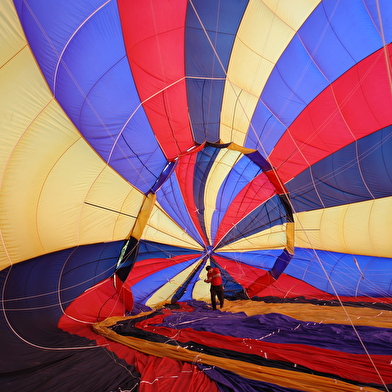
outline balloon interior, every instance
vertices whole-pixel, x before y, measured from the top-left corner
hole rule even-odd
[[[22,391],[188,391],[235,392],[392,391],[392,247],[390,223],[392,212],[392,1],[388,0],[227,0],[223,2],[199,0],[50,0],[3,0],[0,12],[0,111],[1,152],[0,209],[1,355],[0,390],[10,392]],[[225,297],[223,308],[211,309],[210,283],[205,282],[208,266],[220,269]]]

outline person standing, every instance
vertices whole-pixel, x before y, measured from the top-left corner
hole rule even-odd
[[[222,279],[220,269],[215,267],[208,266],[206,267],[207,273],[207,278],[203,281],[211,284],[210,288],[212,308],[214,310],[216,310],[216,297],[218,297],[220,304],[220,308],[222,308],[224,304],[224,289],[222,283]]]

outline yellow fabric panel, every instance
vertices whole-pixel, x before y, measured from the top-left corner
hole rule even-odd
[[[60,119],[62,113],[54,103],[44,112],[41,119],[34,122],[20,142],[21,147],[16,149],[10,158],[3,182],[0,208],[6,227],[2,227],[4,251],[8,254],[9,259],[1,267],[43,254],[78,245],[125,239],[133,225],[136,215],[144,197],[141,193],[135,190],[102,161],[81,138],[75,142],[66,142],[70,135],[65,133],[66,124],[56,129],[52,120],[49,125],[46,119],[50,107],[57,112],[55,118]],[[31,153],[30,149],[41,148],[46,145],[45,149],[52,152],[44,156]],[[50,130],[50,138],[45,130]],[[30,146],[27,150],[23,145]],[[5,255],[1,254],[2,262]],[[68,130],[73,133],[68,124]]]
[[[0,149],[0,217],[0,269],[21,261],[51,252],[79,245],[124,239],[128,234],[145,196],[133,188],[104,163],[84,140],[54,99],[27,45],[11,2],[7,1],[2,3],[1,19],[2,25],[0,36],[1,49],[0,88],[0,108],[1,112],[0,131],[1,140]],[[38,154],[37,150],[46,152]]]
[[[143,233],[143,239],[160,243],[197,250],[202,250],[202,247],[190,236],[186,232],[183,228],[178,226],[160,207],[157,203],[153,209]]]
[[[229,64],[222,106],[220,137],[223,142],[234,142],[239,145],[243,145],[256,105],[267,80],[275,64],[288,44],[304,21],[319,3],[320,0],[277,1],[273,0],[250,0],[237,34]]]
[[[189,277],[196,268],[198,268],[202,260],[198,260],[187,268],[181,271],[181,272],[165,283],[165,281],[162,281],[162,286],[150,297],[146,303],[146,305],[152,308],[157,307],[163,306],[165,304],[170,304],[172,298],[177,291],[182,285]]]
[[[313,211],[297,213],[294,217],[296,223],[295,242],[295,246],[299,247],[312,248],[337,252],[383,257],[392,257],[392,247],[390,223],[390,218],[392,215],[392,197],[386,198],[378,199]]]
[[[250,236],[241,239],[226,246],[222,247],[217,250],[220,252],[234,252],[232,251],[243,252],[265,249],[269,249],[284,248],[287,243],[286,228],[286,224],[281,225],[277,225],[269,229],[262,231]]]
[[[242,153],[243,154],[249,154],[254,152],[258,150],[248,148],[238,145],[234,143],[232,143],[228,145],[227,149],[235,151],[238,151]]]
[[[336,379],[277,368],[261,366],[246,362],[194,352],[179,346],[169,345],[162,343],[157,343],[128,336],[121,336],[109,328],[117,322],[127,318],[121,317],[113,317],[107,319],[102,322],[94,324],[93,328],[95,332],[109,339],[141,352],[159,357],[168,357],[177,360],[210,365],[231,371],[241,376],[246,378],[279,385],[283,387],[301,390],[307,392],[316,392],[315,385],[318,392],[357,392],[359,387]],[[366,392],[376,392],[379,390],[367,387]]]
[[[205,281],[203,280],[207,278],[207,272],[205,269],[206,266],[210,265],[210,260],[208,260],[204,267],[200,272],[199,275],[199,279],[195,284],[192,294],[192,298],[202,301],[210,303],[211,302],[210,297],[210,284],[208,283],[203,282]]]
[[[286,223],[286,236],[287,242],[286,247],[287,251],[291,254],[294,254],[295,250],[294,247],[295,229],[294,222],[290,222]]]
[[[232,167],[243,155],[239,152],[225,149],[221,149],[211,169],[207,180],[204,200],[205,206],[205,224],[208,238],[209,238],[211,244],[211,223],[213,215],[216,209],[216,205],[217,195],[223,182],[226,178]]]
[[[370,326],[382,328],[392,328],[392,311],[381,310],[364,307],[336,306],[322,306],[303,303],[266,303],[261,301],[241,300],[235,301],[225,301],[224,311],[235,313],[242,312],[249,316],[273,313],[279,313],[303,321],[326,324],[338,324],[362,326]]]
[[[18,19],[12,0],[1,0],[0,25],[1,26],[0,33],[0,68],[14,57],[22,48],[27,47],[27,44]]]
[[[136,222],[135,227],[132,231],[130,235],[139,240],[142,238],[143,233],[154,206],[154,204],[156,201],[156,195],[154,194],[149,194],[145,200],[141,209],[139,212],[138,218]]]

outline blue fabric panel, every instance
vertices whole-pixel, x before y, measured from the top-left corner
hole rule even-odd
[[[316,64],[313,59],[309,57],[309,53],[303,45],[303,43],[299,36],[294,36],[293,40],[284,52],[271,75],[261,97],[263,102],[285,127],[288,127],[297,116],[308,104],[316,95],[316,92],[320,92],[326,88],[329,83]]]
[[[45,0],[37,0],[29,3],[27,8],[24,0],[14,0],[14,4],[31,49],[32,50],[51,89],[53,90],[55,79],[54,81],[58,59],[68,42],[84,21],[106,2],[106,0],[92,0],[88,2],[82,2],[78,0],[71,0],[67,1],[59,0],[53,0],[49,2]],[[117,16],[117,24],[120,22]]]
[[[335,0],[324,0],[316,12],[325,13],[319,16],[321,22],[316,31],[316,24],[308,25],[304,24],[303,35],[301,30],[301,36],[310,53],[316,53],[315,58],[317,63],[330,80],[334,80],[340,76],[346,69],[350,62],[349,57],[356,63],[362,60],[369,55],[383,46],[383,42],[379,30],[380,25],[376,25],[373,19],[376,15],[376,11],[374,1],[350,0],[339,1],[337,4]],[[390,24],[390,18],[392,10],[392,3],[384,0],[383,3],[383,14],[385,26]],[[322,50],[317,49],[320,45],[319,41],[314,38],[320,36],[325,42],[321,42]],[[373,3],[373,15],[369,14],[368,4]],[[383,31],[384,34],[390,34],[392,30],[389,25],[388,30]],[[341,59],[341,63],[331,61],[332,58]],[[390,42],[392,35],[386,35],[386,40]],[[329,46],[330,53],[326,52]],[[327,24],[328,30],[324,31]],[[348,53],[344,57],[344,51]],[[324,17],[325,22],[322,21]]]
[[[219,142],[219,126],[220,112],[225,79],[228,63],[236,33],[248,0],[241,0],[233,2],[214,2],[203,0],[197,0],[188,5],[186,21],[185,46],[185,61],[187,81],[187,89],[190,117],[192,122],[195,141],[200,144],[205,141],[214,142]]]
[[[281,254],[282,250],[280,249],[276,250],[270,249],[272,250],[261,250],[246,252],[214,252],[219,256],[244,264],[255,267],[265,270],[270,270],[276,262],[277,257]]]
[[[316,250],[296,248],[294,256],[285,271],[285,273],[301,280],[317,288],[333,295],[348,296],[360,296],[383,297],[391,296],[392,292],[392,266],[388,258],[381,258],[369,256],[346,254]],[[357,261],[358,265],[354,262]]]
[[[223,246],[242,238],[246,237],[261,231],[286,222],[286,212],[280,200],[279,196],[276,195],[264,203],[254,210],[248,215],[234,226],[232,230],[230,230],[220,242],[219,246]]]
[[[174,172],[159,189],[156,194],[158,202],[173,220],[182,227],[195,240],[202,246],[203,242],[189,215],[187,207],[185,204],[177,179]]]
[[[211,231],[212,241],[214,242],[218,228],[228,209],[233,201],[240,191],[262,171],[261,168],[246,156],[242,156],[235,164],[223,182],[217,196],[216,204],[211,223]]]
[[[133,293],[134,301],[140,303],[145,304],[148,299],[159,289],[166,284],[178,274],[191,265],[201,257],[192,257],[190,260],[179,263],[163,269],[157,272],[151,274],[131,287],[132,293]]]
[[[253,127],[258,132],[256,136],[249,132],[245,145],[250,148],[256,148],[262,145],[268,155],[285,130],[314,98],[323,91],[327,84],[331,83],[356,64],[372,53],[383,47],[383,42],[378,30],[379,26],[376,6],[374,2],[358,0],[344,0],[337,2],[333,0],[324,0],[307,19],[282,55],[274,69],[261,95],[260,102],[255,111],[252,121]],[[383,20],[383,31],[386,43],[392,42],[392,32],[390,20],[392,12],[392,3],[385,0],[380,3]],[[279,123],[285,126],[280,128]],[[271,116],[277,117],[275,121]]]
[[[296,212],[306,211],[363,201],[390,196],[392,192],[392,125],[386,128],[365,137],[347,146],[317,163],[297,176],[285,185],[290,194],[293,207]]]
[[[385,38],[387,44],[392,42],[392,25],[390,22],[392,5],[389,0],[376,0],[378,1],[370,0],[364,0],[363,2],[365,6],[370,18],[373,22],[374,26],[381,32]],[[379,18],[381,15],[381,21]]]
[[[259,101],[252,118],[252,131],[249,131],[245,141],[244,146],[248,148],[257,149],[266,156],[270,153],[282,135],[286,130],[286,128],[275,115],[271,111],[261,99]]]
[[[197,209],[199,211],[198,216],[201,228],[207,238],[206,229],[204,220],[204,216],[205,206],[204,204],[205,188],[210,170],[214,163],[216,157],[221,150],[212,146],[206,146],[202,151],[198,153],[196,161],[193,181],[194,191],[194,198]]]
[[[76,0],[65,1],[54,0],[49,3],[40,0],[29,5],[32,13],[17,0],[16,4],[30,45],[43,73],[57,100],[75,125],[93,147],[116,171],[144,193],[148,192],[165,166],[166,160],[156,140],[139,100],[126,56],[116,2],[111,2],[100,8],[104,1],[92,1],[85,4]],[[144,137],[139,137],[142,128]]]
[[[184,248],[180,248],[169,245],[157,243],[146,241],[141,240],[139,243],[139,249],[136,261],[139,261],[151,258],[167,258],[169,259],[177,256],[186,255],[193,255],[198,252],[192,250]]]

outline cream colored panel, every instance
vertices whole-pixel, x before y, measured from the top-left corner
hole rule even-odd
[[[243,238],[226,246],[217,249],[217,251],[222,252],[243,252],[266,249],[271,249],[284,248],[287,243],[286,228],[286,224],[278,225],[271,228],[255,234],[251,236]]]
[[[299,247],[319,249],[329,251],[383,257],[392,257],[392,247],[390,221],[392,214],[392,197],[386,198],[368,201],[341,206],[295,214],[296,227],[295,238],[295,246]]]
[[[223,182],[235,163],[242,155],[240,152],[226,149],[221,149],[210,171],[207,181],[204,201],[205,205],[205,215],[204,213],[206,230],[210,243],[212,243],[211,238],[211,223],[213,215],[216,209],[217,196]]]
[[[124,239],[129,234],[144,198],[142,194],[133,188],[104,163],[84,140],[54,99],[25,42],[11,2],[6,0],[1,7],[0,58],[2,62],[0,71],[0,269],[21,261],[54,251],[85,244]]]
[[[131,230],[144,198],[142,194],[131,186],[110,168],[106,166],[98,156],[88,147],[83,139],[79,139],[77,143],[71,146],[59,159],[53,167],[44,183],[39,185],[43,188],[38,204],[39,237],[46,250],[50,252],[52,247],[58,248],[76,245],[125,239]],[[48,225],[53,229],[47,231]]]
[[[298,30],[304,22],[308,16],[317,6],[322,0],[299,0],[295,1],[289,0],[261,0],[274,14],[278,15],[281,20],[285,22],[289,26],[291,26],[294,30]]]
[[[221,117],[221,141],[226,142],[234,142],[240,145],[244,143],[251,119],[259,98],[272,69],[298,29],[321,0],[280,0],[250,0],[237,34],[227,74],[227,81],[225,86]]]
[[[193,238],[186,233],[184,229],[176,224],[159,206],[154,206],[152,213],[143,233],[142,239],[175,246],[198,250],[203,249]]]
[[[78,245],[124,239],[131,229],[144,198],[142,194],[134,189],[103,162],[74,129],[55,102],[51,103],[32,124],[27,130],[16,146],[6,165],[2,184],[0,209],[2,217],[2,232],[4,249],[9,259],[7,263],[13,263],[46,253]],[[37,154],[37,150],[45,153]]]
[[[205,281],[203,280],[207,278],[207,272],[204,268],[200,271],[199,276],[199,280],[196,282],[192,292],[192,298],[200,301],[211,302],[210,289],[210,284],[208,283],[203,282]],[[204,267],[210,264],[208,260]]]
[[[19,19],[18,18],[13,5],[12,0],[1,0],[0,15],[0,68],[6,63],[12,60],[12,59],[22,48],[27,46],[24,35],[20,27]]]

